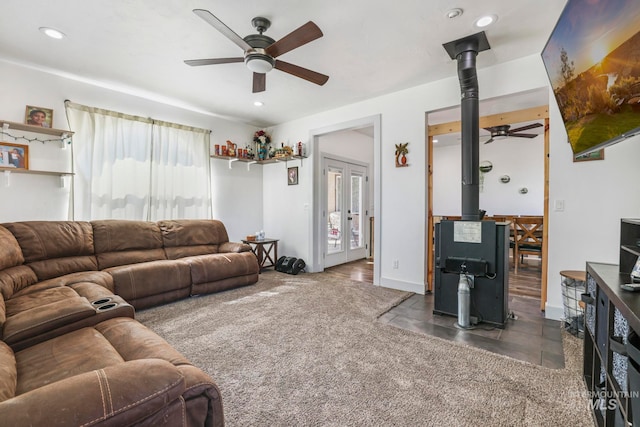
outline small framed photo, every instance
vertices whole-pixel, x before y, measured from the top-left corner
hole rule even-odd
[[[605,156],[604,149],[599,149],[601,150],[596,151],[586,154],[578,156],[574,156],[573,162],[577,162],[587,161],[598,160],[604,160]]]
[[[289,167],[287,170],[287,177],[288,185],[298,185],[298,168],[297,166],[295,167]]]
[[[23,145],[10,143],[0,142],[0,167],[11,168],[28,169],[28,145]]]
[[[42,127],[48,128],[52,128],[53,118],[53,110],[45,108],[27,105],[25,115],[25,124]]]

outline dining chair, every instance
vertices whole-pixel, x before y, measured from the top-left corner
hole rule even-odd
[[[517,275],[519,264],[524,261],[524,255],[536,255],[542,257],[543,216],[529,216],[527,217],[516,217],[513,222],[514,238],[514,270]]]

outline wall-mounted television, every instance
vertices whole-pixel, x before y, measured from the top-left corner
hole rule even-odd
[[[575,156],[589,154],[640,133],[640,0],[569,0],[564,9],[542,53],[542,58]]]

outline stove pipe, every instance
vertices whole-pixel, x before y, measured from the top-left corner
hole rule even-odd
[[[451,58],[457,60],[458,77],[461,89],[461,132],[462,140],[461,147],[462,169],[462,220],[479,221],[481,217],[479,206],[479,109],[478,86],[476,67],[476,57],[479,52],[490,48],[484,31],[470,36],[450,42],[444,45]]]

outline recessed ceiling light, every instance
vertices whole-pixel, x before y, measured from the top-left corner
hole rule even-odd
[[[254,106],[259,107],[263,106],[265,104],[261,101],[255,101],[253,104]]]
[[[497,16],[495,15],[486,15],[479,18],[479,19],[475,21],[475,26],[481,28],[486,27],[492,24],[497,21]]]
[[[458,17],[462,15],[463,14],[463,10],[459,8],[455,8],[446,12],[446,17],[450,19],[453,19]]]
[[[65,34],[58,30],[52,28],[46,27],[40,27],[39,30],[46,35],[51,38],[58,39],[63,39],[65,36]]]

